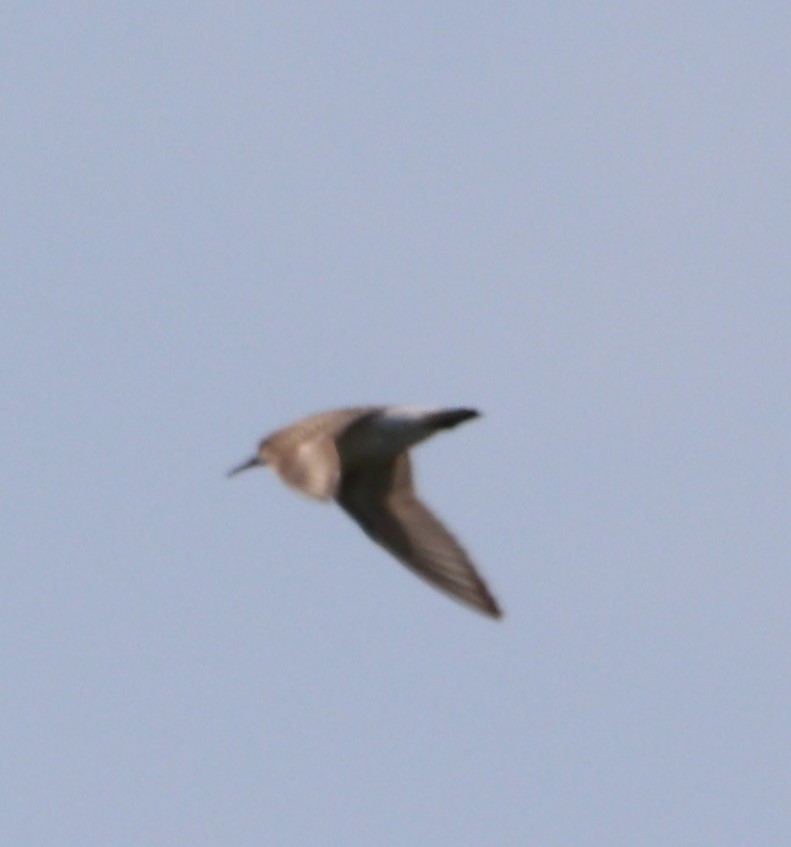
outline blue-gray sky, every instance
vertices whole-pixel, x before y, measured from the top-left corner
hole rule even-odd
[[[2,249],[2,509],[0,829],[3,843],[36,847],[175,845],[614,845],[683,847],[787,844],[791,829],[789,432],[791,421],[791,12],[781,3],[137,4],[45,3],[10,3],[3,14]],[[367,402],[475,405],[486,417],[420,448],[415,458],[422,492],[466,543],[507,611],[503,623],[489,622],[432,591],[368,541],[339,510],[300,499],[263,471],[230,481],[223,476],[269,430],[322,408]]]

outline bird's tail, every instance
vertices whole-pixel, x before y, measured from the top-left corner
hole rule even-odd
[[[473,409],[459,408],[437,412],[430,416],[429,422],[435,429],[447,429],[452,428],[464,422],[475,418],[480,417],[481,413]]]

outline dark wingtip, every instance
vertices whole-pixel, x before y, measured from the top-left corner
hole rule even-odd
[[[493,619],[503,619],[504,613],[498,603],[483,585],[484,594],[480,598],[480,603],[477,607],[482,613]]]

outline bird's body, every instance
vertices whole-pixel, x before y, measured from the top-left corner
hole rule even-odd
[[[260,465],[270,465],[284,481],[304,494],[320,500],[334,498],[368,535],[421,577],[460,601],[494,617],[501,617],[501,611],[463,548],[415,495],[408,449],[436,433],[479,416],[477,411],[470,409],[435,410],[411,407],[362,406],[316,414],[277,431],[262,441],[255,456],[230,472],[234,473]]]

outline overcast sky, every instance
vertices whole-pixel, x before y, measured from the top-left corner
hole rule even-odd
[[[16,847],[551,845],[594,847],[782,847],[791,832],[791,449],[791,10],[782,3],[55,3],[8,3],[3,15],[0,207],[3,213],[0,358],[3,501],[1,533],[0,841]],[[477,406],[485,416],[420,447],[414,456],[421,492],[466,544],[507,613],[491,622],[432,590],[369,541],[339,509],[300,498],[265,471],[224,478],[267,432],[313,411],[362,402]]]

